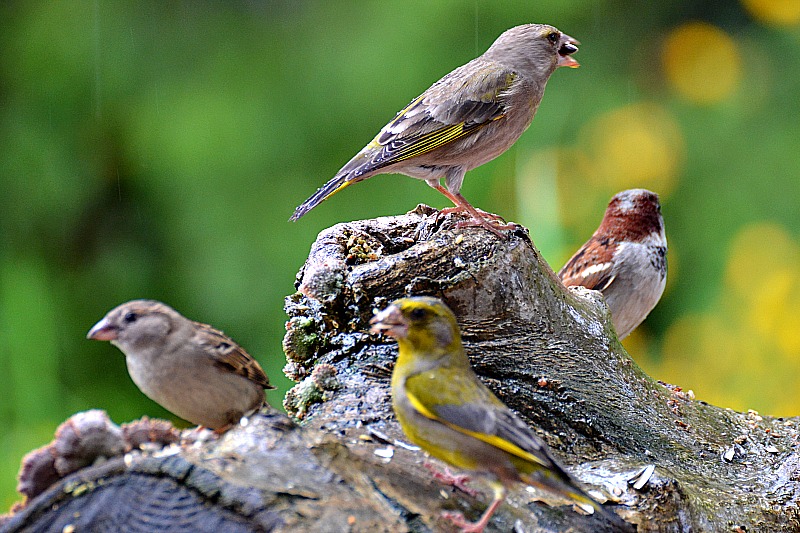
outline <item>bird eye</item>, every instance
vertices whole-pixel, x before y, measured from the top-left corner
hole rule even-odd
[[[552,43],[555,44],[560,40],[560,36],[558,32],[551,32],[551,33],[547,35],[547,39]]]
[[[123,318],[124,322],[128,323],[132,323],[136,321],[138,317],[138,315],[134,312],[129,312],[125,314]]]
[[[419,320],[425,317],[427,313],[426,309],[422,308],[415,308],[411,310],[410,315],[412,319]]]

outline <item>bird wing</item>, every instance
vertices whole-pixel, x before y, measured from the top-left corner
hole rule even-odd
[[[498,399],[473,375],[449,374],[445,392],[439,387],[430,387],[431,378],[426,372],[407,378],[406,389],[410,401],[414,408],[424,416],[442,423],[454,430],[473,437],[528,461],[560,472],[561,468],[552,458],[540,438],[506,406]],[[446,394],[448,391],[458,391],[453,395]]]
[[[365,149],[375,154],[366,162],[360,159],[358,171],[359,175],[405,160],[422,155],[442,146],[468,136],[488,124],[505,116],[505,105],[502,97],[517,76],[512,70],[479,58],[445,76],[396,115]]]
[[[608,241],[601,243],[593,238],[588,241],[568,262],[559,272],[558,275],[565,286],[582,286],[594,290],[603,291],[614,281],[615,275],[612,268],[613,264],[610,255],[607,261],[589,265],[589,260],[596,261],[601,256],[597,249],[601,247],[607,249]]]
[[[206,324],[196,322],[198,330],[198,342],[211,356],[215,365],[225,368],[254,382],[266,389],[276,388],[270,384],[268,378],[256,360],[234,341],[222,332]]]

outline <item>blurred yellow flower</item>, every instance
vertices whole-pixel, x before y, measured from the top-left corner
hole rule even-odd
[[[722,30],[709,24],[700,22],[690,22],[674,29],[666,38],[662,52],[663,67],[668,81],[675,90],[688,100],[701,104],[711,104],[719,102],[731,96],[740,82],[742,75],[741,57],[736,45],[732,38]]]
[[[752,16],[760,21],[768,24],[781,25],[793,25],[800,22],[800,0],[742,0],[742,3]]]

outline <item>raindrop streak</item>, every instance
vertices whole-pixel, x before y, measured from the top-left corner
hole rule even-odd
[[[99,0],[95,0],[93,7],[93,14],[94,22],[93,26],[94,48],[94,61],[95,81],[94,88],[95,118],[100,119],[102,115],[101,112],[100,74],[100,50],[99,11]]]
[[[474,35],[475,55],[479,55],[482,53],[479,47],[479,41],[478,18],[478,0],[475,0],[474,5],[475,9],[474,10]]]

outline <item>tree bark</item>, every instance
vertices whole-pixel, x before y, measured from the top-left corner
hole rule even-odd
[[[49,531],[45,524],[66,524],[62,519],[89,509],[121,509],[140,517],[160,507],[157,496],[123,499],[121,490],[149,476],[150,484],[166,483],[192,496],[170,500],[170,511],[181,502],[199,516],[223,517],[252,530],[355,531],[449,531],[453,528],[439,517],[443,510],[459,510],[476,519],[489,502],[489,491],[474,497],[435,481],[424,466],[425,454],[408,445],[391,412],[389,379],[396,351],[394,342],[367,333],[372,311],[408,294],[440,296],[456,313],[473,367],[498,397],[522,416],[592,495],[641,531],[800,531],[800,460],[798,456],[798,419],[779,419],[710,406],[676,387],[657,382],[641,370],[618,342],[599,292],[565,289],[521,228],[501,240],[481,228],[455,229],[458,218],[421,206],[406,215],[342,224],[321,232],[298,276],[298,292],[287,298],[286,373],[299,383],[285,397],[287,412],[303,420],[299,427],[275,412],[257,415],[217,440],[183,446],[165,455],[134,452],[116,466],[79,471],[33,500],[3,526],[11,531]],[[489,531],[610,531],[598,516],[584,516],[563,505],[545,505],[523,486],[518,486],[490,522]],[[186,482],[186,468],[206,476],[203,490]],[[64,488],[78,475],[89,489],[76,496]]]

